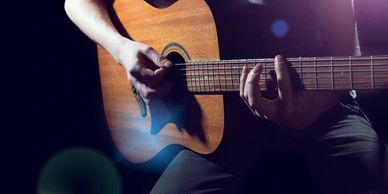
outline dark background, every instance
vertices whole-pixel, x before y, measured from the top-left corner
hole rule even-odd
[[[80,146],[87,146],[98,150],[114,161],[122,176],[126,193],[141,193],[147,190],[149,186],[145,183],[154,181],[156,175],[134,169],[121,160],[110,141],[110,137],[106,127],[103,109],[95,44],[82,34],[68,18],[64,10],[64,1],[41,1],[9,2],[3,8],[6,14],[2,17],[5,21],[3,35],[3,48],[5,48],[2,73],[3,85],[3,108],[5,113],[3,131],[6,131],[2,141],[4,150],[2,157],[5,169],[5,186],[6,193],[36,193],[36,187],[39,175],[46,162],[56,154],[65,149]]]
[[[2,73],[3,96],[3,104],[5,115],[2,129],[6,132],[2,139],[4,152],[2,158],[6,174],[6,186],[14,193],[35,193],[38,175],[47,160],[55,154],[64,149],[76,146],[87,146],[95,148],[114,160],[119,157],[110,141],[104,117],[95,45],[79,31],[66,16],[63,6],[64,1],[52,1],[18,2],[18,5],[7,5],[2,8],[5,9],[3,39],[3,48],[5,48]],[[147,191],[149,184],[153,182],[157,176],[148,172],[144,172],[128,167],[125,163],[117,162],[117,166],[120,170],[124,183],[127,192],[136,193]],[[375,126],[381,134],[387,137],[386,123],[387,92],[386,92],[361,102],[371,117]]]

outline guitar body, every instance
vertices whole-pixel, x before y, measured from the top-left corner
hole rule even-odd
[[[272,127],[254,116],[239,97],[239,79],[243,66],[253,67],[257,63],[264,64],[263,78],[259,80],[260,88],[275,91],[271,71],[274,67],[273,56],[280,49],[284,55],[294,57],[287,59],[291,66],[294,89],[330,91],[338,90],[338,93],[329,92],[321,103],[329,102],[352,89],[365,90],[387,89],[388,55],[372,56],[353,56],[354,37],[346,35],[354,32],[351,13],[347,20],[352,25],[344,25],[337,23],[337,19],[323,15],[320,31],[325,44],[310,31],[298,30],[290,31],[289,37],[281,38],[282,44],[272,35],[267,18],[261,21],[262,26],[257,26],[250,18],[258,19],[271,13],[259,6],[236,9],[233,3],[209,0],[115,0],[113,5],[114,13],[113,18],[116,22],[116,27],[125,35],[132,39],[149,45],[177,65],[166,79],[171,80],[171,75],[178,75],[178,79],[174,80],[174,88],[169,95],[161,99],[153,99],[147,106],[131,87],[124,68],[115,62],[111,56],[103,48],[98,47],[99,66],[105,112],[108,125],[113,141],[122,155],[132,163],[142,163],[150,160],[171,145],[181,145],[203,155],[219,150],[211,157],[225,159],[228,154],[246,154],[238,158],[254,157],[255,150],[261,142],[266,142],[269,138],[259,132]],[[315,27],[317,20],[311,20],[309,9],[303,13],[299,13],[298,5],[290,1],[286,6],[295,6],[288,15],[295,14],[299,17],[289,17],[287,21],[296,26],[301,22]],[[325,26],[351,26],[335,32],[341,32],[345,36],[338,37],[325,31]],[[332,48],[334,57],[322,56],[322,45]],[[342,14],[342,10],[352,10],[350,4],[335,11]],[[259,16],[254,13],[264,13]],[[342,46],[337,48],[335,43]],[[283,1],[275,1],[283,4]],[[259,38],[258,32],[262,33]]]
[[[220,144],[224,130],[224,116],[223,95],[191,95],[187,94],[153,101],[146,108],[146,115],[142,117],[139,104],[129,82],[124,68],[116,63],[109,53],[102,48],[98,46],[98,56],[103,99],[107,122],[113,140],[118,149],[125,158],[134,163],[140,163],[150,160],[169,145],[177,144],[182,145],[196,152],[203,154],[208,154],[214,151]],[[216,28],[212,13],[204,0],[155,1],[151,4],[141,0],[116,0],[113,6],[120,23],[131,39],[150,45],[159,52],[174,62],[179,62],[191,60],[215,60],[220,58],[218,44]]]

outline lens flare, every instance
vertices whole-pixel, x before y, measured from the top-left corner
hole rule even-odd
[[[62,151],[54,155],[46,164],[42,169],[39,178],[37,188],[37,194],[92,194],[104,194],[102,193],[118,194],[122,194],[122,184],[120,176],[116,168],[108,158],[96,150],[84,147],[76,147],[78,148],[73,148]]]
[[[285,20],[281,19],[276,19],[271,25],[271,31],[274,36],[278,38],[282,38],[286,36],[288,36],[287,35],[289,31],[289,26],[287,22]]]

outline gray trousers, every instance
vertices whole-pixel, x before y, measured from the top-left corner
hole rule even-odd
[[[388,193],[387,185],[388,173],[388,157],[386,145],[378,136],[367,118],[354,101],[339,103],[322,115],[316,123],[309,128],[298,131],[292,131],[281,129],[271,129],[263,132],[263,145],[254,149],[258,153],[250,163],[244,163],[244,157],[239,160],[240,154],[231,154],[232,162],[216,160],[199,155],[189,150],[183,150],[178,153],[162,174],[152,189],[151,194],[218,193],[315,193],[340,194],[355,193],[365,194],[374,193]],[[298,178],[304,173],[304,182],[298,183]],[[268,141],[264,141],[270,137],[277,137]],[[296,184],[303,188],[293,188]],[[295,157],[293,161],[286,159]],[[230,170],[240,168],[240,171]]]

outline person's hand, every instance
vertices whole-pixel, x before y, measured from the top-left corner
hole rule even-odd
[[[127,39],[123,39],[123,40],[119,47],[118,47],[114,56],[117,61],[125,67],[128,77],[129,81],[141,96],[142,96],[146,103],[148,103],[150,98],[155,97],[163,97],[169,92],[172,87],[172,83],[163,79],[168,70],[172,68],[173,64],[168,60],[155,51],[154,49],[147,45]]]
[[[322,111],[322,107],[317,99],[314,95],[315,93],[299,91],[294,91],[292,88],[287,63],[282,56],[279,55],[275,57],[275,70],[278,88],[278,96],[275,100],[270,100],[262,97],[259,85],[260,75],[263,69],[262,64],[257,64],[251,71],[246,67],[243,69],[240,82],[240,96],[246,103],[251,110],[256,116],[276,122],[276,123],[288,128],[304,128],[309,126],[318,118]]]

